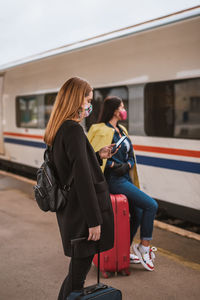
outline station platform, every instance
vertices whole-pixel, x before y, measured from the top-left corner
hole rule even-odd
[[[64,256],[55,213],[43,213],[38,207],[33,197],[32,186],[34,182],[30,180],[26,180],[16,176],[11,176],[0,170],[0,300],[56,300],[59,289],[68,269],[69,258]],[[168,231],[166,227],[161,228],[156,225],[154,231],[154,239],[152,245],[159,249],[156,253],[155,270],[152,272],[147,271],[139,264],[130,266],[131,276],[125,276],[120,275],[107,279],[101,278],[101,281],[107,284],[120,289],[123,295],[123,300],[145,299],[162,300],[168,299],[173,300],[194,300],[199,299],[200,291],[200,241],[199,234],[189,237],[178,234],[179,230],[174,229],[174,232]],[[96,283],[96,269],[93,265],[87,277],[86,286]],[[138,240],[139,236],[135,238]]]

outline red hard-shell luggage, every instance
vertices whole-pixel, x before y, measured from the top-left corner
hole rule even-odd
[[[114,213],[115,233],[115,239],[113,248],[100,254],[101,258],[100,263],[100,270],[105,278],[108,278],[112,273],[119,272],[125,275],[130,275],[129,269],[130,259],[130,229],[129,212],[129,208],[128,201],[125,195],[119,194],[121,195],[110,195]],[[98,259],[96,254],[93,260],[93,262],[97,267]]]

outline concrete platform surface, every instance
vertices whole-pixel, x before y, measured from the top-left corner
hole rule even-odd
[[[1,174],[0,175],[0,300],[56,300],[60,286],[67,272],[69,260],[63,253],[60,237],[55,214],[51,213],[43,213],[38,207],[32,196],[32,188],[31,183],[25,183]],[[127,277],[121,276],[117,276],[106,279],[101,279],[102,282],[106,283],[122,290],[124,300],[141,299],[155,299],[163,300],[167,299],[174,300],[199,299],[200,291],[200,242],[192,239],[186,238],[170,232],[161,229],[155,228],[153,245],[159,248],[156,255],[155,272],[148,272],[140,265],[130,265],[131,275]],[[96,269],[93,265],[87,277],[86,285],[90,285],[96,282]]]

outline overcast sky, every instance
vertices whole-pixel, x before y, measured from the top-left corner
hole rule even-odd
[[[35,54],[48,50],[103,33],[135,24],[161,16],[198,5],[200,5],[200,0],[100,0],[0,0],[0,67],[5,64]]]

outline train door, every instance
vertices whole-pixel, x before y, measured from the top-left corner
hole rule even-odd
[[[2,104],[3,99],[2,101],[3,95],[3,76],[0,76],[0,154],[3,154],[4,152],[3,137],[3,102]]]

